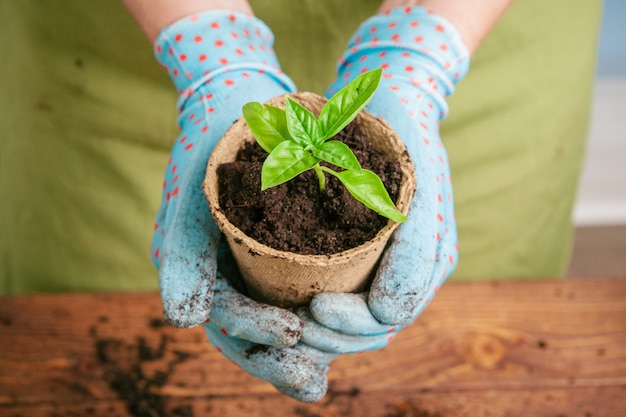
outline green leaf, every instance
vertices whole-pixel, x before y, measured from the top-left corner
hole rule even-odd
[[[286,104],[286,110],[287,128],[292,138],[303,147],[307,147],[309,145],[314,145],[318,143],[322,134],[317,118],[307,109],[297,102],[287,97]]]
[[[378,86],[382,75],[382,69],[376,69],[362,74],[332,96],[327,102],[322,109],[319,116],[319,122],[323,135],[324,140],[328,139],[334,136],[347,126],[368,103],[371,99]]]
[[[281,184],[293,178],[303,172],[313,167],[319,160],[313,156],[301,146],[295,142],[291,141],[282,141],[268,156],[263,165],[261,175],[261,189],[264,190]]]
[[[360,164],[353,152],[347,145],[341,142],[333,140],[325,142],[318,148],[313,148],[312,152],[315,157],[328,162],[332,164],[345,169],[358,171],[361,170]]]
[[[269,154],[280,142],[290,139],[289,133],[287,127],[286,115],[284,110],[274,106],[268,105],[263,105],[257,102],[251,102],[244,105],[242,109],[243,116],[258,143]]]
[[[353,197],[366,206],[381,215],[397,222],[405,222],[407,219],[395,206],[388,194],[380,178],[373,172],[368,170],[363,169],[359,171],[348,170],[340,172],[331,172],[331,170],[325,170],[338,178],[344,185]]]

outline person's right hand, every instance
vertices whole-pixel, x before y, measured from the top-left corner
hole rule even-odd
[[[241,117],[242,106],[249,101],[263,101],[296,89],[291,80],[282,73],[272,49],[273,36],[269,28],[256,18],[239,13],[223,11],[212,11],[184,18],[163,29],[154,44],[156,58],[167,71],[175,85],[179,95],[178,106],[180,134],[174,143],[165,174],[161,204],[155,224],[151,253],[153,261],[159,270],[159,280],[165,320],[177,327],[189,327],[201,324],[209,317],[217,267],[217,255],[220,233],[211,215],[202,188],[208,159],[214,147],[234,121]]]
[[[216,281],[220,233],[212,217],[202,189],[208,159],[215,145],[234,121],[241,117],[242,106],[249,101],[264,102],[273,97],[295,90],[292,81],[282,73],[272,49],[273,36],[269,28],[258,19],[244,14],[224,11],[212,11],[184,18],[162,30],[155,43],[155,52],[159,61],[171,77],[180,96],[178,104],[180,133],[174,144],[165,175],[162,202],[155,225],[151,256],[159,271],[159,280],[165,320],[176,327],[190,327],[208,322],[205,327],[207,335],[218,350],[251,374],[268,381],[284,392],[302,401],[316,401],[326,392],[326,372],[309,357],[315,350],[296,345],[301,335],[302,323],[296,315],[286,310],[257,303],[234,290],[224,278]]]

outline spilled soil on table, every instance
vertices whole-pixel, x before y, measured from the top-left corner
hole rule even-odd
[[[96,338],[95,343],[96,354],[99,364],[104,370],[104,377],[109,386],[125,404],[129,414],[135,417],[194,417],[192,405],[183,403],[171,404],[167,397],[159,394],[159,389],[164,386],[178,365],[186,361],[191,355],[186,352],[168,349],[169,337],[162,333],[158,343],[152,343],[143,337],[138,337],[132,342],[116,338],[99,338],[95,327],[92,334]],[[161,319],[151,319],[148,325],[152,328],[157,329],[167,325]]]

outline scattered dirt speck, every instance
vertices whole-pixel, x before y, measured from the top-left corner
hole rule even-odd
[[[168,343],[172,340],[164,334],[155,342],[144,337],[136,337],[134,341],[118,338],[108,338],[98,337],[97,328],[91,332],[95,340],[94,345],[99,366],[104,370],[104,378],[110,387],[125,404],[129,414],[135,417],[193,417],[193,407],[189,404],[182,404],[179,399],[170,404],[169,398],[159,393],[159,389],[165,385],[178,365],[191,357],[190,353],[178,350],[168,350]],[[150,327],[157,329],[164,326],[159,319],[152,319],[148,322]]]

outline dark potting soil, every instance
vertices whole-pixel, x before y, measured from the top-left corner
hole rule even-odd
[[[279,250],[305,254],[330,255],[358,246],[373,238],[389,221],[357,201],[334,176],[326,174],[326,189],[321,193],[316,175],[311,169],[282,185],[261,191],[261,168],[267,154],[256,142],[246,144],[239,153],[236,162],[221,165],[218,169],[220,193],[220,206],[229,220],[247,235],[263,244]],[[352,149],[363,168],[368,169],[379,175],[393,202],[397,200],[402,177],[399,162],[389,160],[373,148],[365,135],[360,132],[356,124],[352,123],[334,138],[345,143]],[[331,166],[335,170],[342,169]]]

